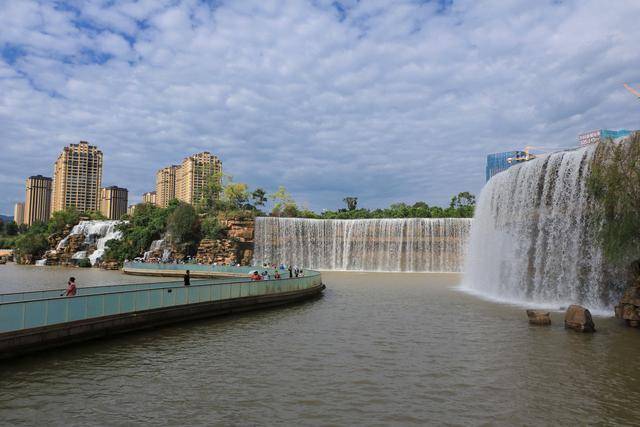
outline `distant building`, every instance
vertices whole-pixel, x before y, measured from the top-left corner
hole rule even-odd
[[[157,203],[157,194],[154,190],[154,192],[148,192],[144,193],[142,199],[143,203],[148,203],[156,205]]]
[[[208,181],[210,176],[222,172],[222,166],[221,162],[216,156],[212,155],[208,152],[203,152],[185,158],[176,173],[176,187],[175,194],[176,198],[186,203],[193,204],[199,200],[202,192]]]
[[[52,178],[39,175],[29,177],[26,181],[26,190],[24,210],[24,224],[31,225],[37,222],[45,222],[49,219],[51,212],[52,184]]]
[[[14,222],[19,225],[24,224],[24,206],[25,206],[23,202],[19,202],[14,205]]]
[[[127,209],[127,215],[131,216],[135,213],[136,207],[138,205],[129,205]]]
[[[95,146],[90,145],[85,140],[77,144],[71,144],[65,147],[55,163],[53,182],[53,191],[52,212],[63,210],[72,206],[81,212],[96,211],[100,209],[99,195],[102,181],[103,153]]]
[[[207,184],[210,177],[217,173],[222,173],[222,163],[218,157],[208,152],[202,152],[185,158],[180,165],[174,165],[160,169],[156,174],[156,204],[161,207],[167,207],[169,202],[173,199],[177,199],[186,203],[193,204],[199,200],[203,190]]]
[[[170,201],[176,198],[176,173],[179,166],[175,165],[171,165],[171,166],[163,168],[157,171],[156,176],[156,205],[163,208],[167,208],[169,201]]]
[[[519,163],[516,159],[528,157],[526,152],[522,151],[511,151],[507,152],[496,153],[487,155],[486,168],[485,172],[487,181],[496,174],[503,171],[516,164]]]
[[[601,129],[583,133],[578,136],[578,140],[581,146],[597,143],[610,139],[615,141],[629,136],[638,131],[620,130],[611,130]]]
[[[126,188],[122,188],[115,186],[102,188],[100,192],[100,212],[106,217],[111,220],[117,220],[127,213],[128,197],[128,191]]]

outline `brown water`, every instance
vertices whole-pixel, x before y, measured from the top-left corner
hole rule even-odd
[[[596,424],[637,425],[640,418],[640,332],[622,327],[612,318],[595,318],[598,333],[589,336],[563,330],[560,314],[553,314],[553,326],[546,328],[528,326],[523,309],[484,301],[454,290],[457,276],[397,273],[322,273],[328,288],[321,299],[293,306],[183,324],[70,347],[1,364],[0,377],[0,422],[12,425],[288,425],[414,425],[437,424],[470,425],[573,425]]]

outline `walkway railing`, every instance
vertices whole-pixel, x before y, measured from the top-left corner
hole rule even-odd
[[[184,287],[182,281],[86,288],[80,288],[78,295],[71,297],[60,297],[61,290],[18,293],[0,295],[0,333],[8,332],[106,316],[198,303],[219,301],[237,298],[269,295],[304,290],[321,284],[320,273],[306,269],[303,277],[253,282],[247,278],[234,278],[194,281],[190,287]],[[169,268],[193,271],[212,266],[186,265],[176,265],[166,264],[165,269]],[[257,269],[250,267],[224,267],[226,273],[236,272],[240,274],[246,274]],[[154,264],[147,264],[155,269],[160,265]],[[146,268],[139,266],[144,264],[135,264],[135,268]]]

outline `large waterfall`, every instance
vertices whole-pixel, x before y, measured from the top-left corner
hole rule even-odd
[[[513,167],[492,177],[480,194],[472,229],[463,287],[483,296],[508,302],[537,304],[552,307],[558,307],[573,303],[579,303],[596,310],[610,310],[617,292],[616,285],[612,284],[599,245],[595,240],[596,226],[589,216],[591,202],[587,190],[587,178],[590,172],[595,146],[551,154]]]
[[[470,219],[447,218],[443,219],[374,219],[352,220],[325,220],[290,218],[256,218],[254,259],[256,263],[269,262],[290,264],[312,268],[332,270],[431,272],[458,272],[462,270],[463,259],[471,223]]]

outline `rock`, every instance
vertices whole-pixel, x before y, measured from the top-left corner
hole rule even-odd
[[[225,227],[224,232],[225,238],[215,239],[202,239],[198,247],[196,257],[196,261],[200,263],[209,264],[215,263],[222,264],[234,264],[239,263],[243,265],[250,265],[253,257],[254,221],[250,220],[227,219],[225,220],[220,220],[220,224]]]
[[[551,324],[550,313],[548,312],[544,312],[533,310],[526,310],[527,315],[529,320],[529,324],[536,325],[545,326]]]
[[[575,330],[579,332],[595,332],[595,326],[591,315],[588,309],[585,308],[578,305],[571,305],[566,311],[564,323],[566,328]]]
[[[622,319],[631,327],[640,327],[640,279],[635,284],[628,288],[625,292],[619,303],[615,308],[615,317]]]

